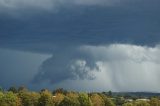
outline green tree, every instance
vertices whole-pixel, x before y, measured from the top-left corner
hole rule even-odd
[[[115,104],[117,105],[121,105],[125,103],[125,101],[124,97],[116,97],[115,100]]]
[[[62,88],[59,88],[55,90],[51,93],[54,95],[57,93],[60,93],[66,95],[67,93],[67,91]]]
[[[115,106],[115,105],[112,100],[105,95],[103,94],[99,94],[102,98],[105,104],[105,106]]]
[[[60,93],[56,93],[53,97],[53,102],[55,106],[59,106],[59,105],[61,102],[61,100],[62,102],[65,96],[64,95]]]
[[[16,87],[13,86],[9,88],[8,91],[12,91],[13,93],[17,93],[17,91]]]
[[[158,98],[151,98],[150,102],[149,102],[151,106],[160,106],[160,102]]]
[[[0,94],[1,95],[0,98],[0,106],[21,106],[21,102],[19,98],[18,99],[17,95],[13,94],[13,92],[8,92],[4,94]]]
[[[79,100],[81,106],[91,106],[91,101],[88,95],[89,94],[84,93],[80,93],[79,96],[78,100]]]
[[[42,92],[41,91],[40,96],[38,106],[54,106],[53,99],[53,97],[51,93],[47,90],[46,90]]]
[[[25,86],[21,86],[18,88],[18,92],[25,92],[29,90],[25,87]]]
[[[39,93],[31,92],[25,91],[27,92],[19,92],[18,96],[21,98],[23,105],[24,106],[37,106],[38,105],[38,101],[40,97]]]
[[[134,106],[150,106],[150,105],[147,101],[143,101],[139,100],[139,101],[134,102]]]
[[[3,92],[0,92],[0,104],[2,101],[4,96]]]
[[[108,96],[112,97],[110,96],[112,96],[112,91],[108,91]]]
[[[91,93],[90,99],[91,97],[92,105],[93,106],[105,106],[105,102],[104,102],[103,98],[96,93],[92,94]]]
[[[74,99],[68,98],[70,97],[65,97],[61,102],[59,105],[60,106],[80,106],[80,105],[79,101],[77,101]]]
[[[1,86],[0,88],[0,92],[3,92],[3,90]]]
[[[121,106],[134,106],[133,103],[126,103]]]

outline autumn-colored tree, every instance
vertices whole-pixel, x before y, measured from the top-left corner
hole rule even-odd
[[[125,103],[121,106],[134,106],[133,103]]]
[[[51,93],[54,95],[57,93],[60,93],[66,95],[67,91],[62,88],[59,88],[55,90]]]
[[[58,105],[61,106],[80,106],[80,105],[79,101],[78,101],[74,99],[72,99],[66,96],[63,100],[64,101],[60,101],[62,102]]]
[[[8,92],[4,94],[2,93],[0,93],[0,106],[22,106],[20,99],[17,97],[17,95],[12,92]]]
[[[24,106],[37,106],[38,105],[38,101],[40,97],[40,94],[39,93],[26,91],[27,92],[19,92],[18,96],[21,98],[23,105]]]
[[[150,102],[149,102],[151,106],[160,106],[160,100],[157,98],[151,98]]]
[[[87,93],[80,93],[79,96],[78,100],[79,100],[81,106],[91,106],[91,101]]]
[[[40,93],[40,97],[38,101],[38,103],[39,101],[38,106],[54,106],[53,99],[53,97],[51,93],[47,90],[44,91]]]
[[[105,106],[115,106],[115,105],[111,99],[109,98],[104,94],[99,94],[103,100],[105,104]]]
[[[146,101],[139,100],[139,101],[134,102],[134,106],[150,106],[150,104]]]
[[[53,95],[53,102],[55,106],[59,106],[59,105],[64,98],[65,96],[64,95],[60,93],[55,93],[57,94]]]
[[[105,106],[105,103],[101,96],[100,96],[96,93],[92,94],[91,93],[90,99],[91,97],[92,105],[93,106]]]

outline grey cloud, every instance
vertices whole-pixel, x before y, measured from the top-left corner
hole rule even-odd
[[[109,85],[109,88],[114,90],[117,91],[153,91],[155,92],[160,90],[159,82],[160,68],[160,57],[159,59],[160,50],[159,46],[151,47],[145,46],[141,46],[125,44],[109,44],[111,45],[101,46],[83,46],[77,47],[79,54],[77,55],[76,49],[75,49],[66,55],[66,52],[59,54],[48,59],[43,63],[39,72],[35,77],[34,81],[37,83],[41,83],[46,80],[50,81],[51,83],[56,84],[58,83],[64,85],[63,81],[73,80],[78,83],[77,81],[80,80],[82,85],[85,83],[90,83],[84,79],[91,80],[91,84],[96,84],[100,81],[104,80],[103,85],[96,86],[98,87],[93,89],[97,89],[102,87],[101,86],[106,90]],[[88,85],[89,88],[93,85]]]
[[[89,55],[83,53],[83,51],[80,51],[75,48],[72,48],[72,50],[70,49],[72,51],[65,50],[67,51],[63,50],[62,52],[59,51],[53,54],[53,56],[44,61],[42,65],[40,67],[39,72],[35,77],[33,80],[34,83],[40,83],[44,81],[48,81],[52,83],[57,83],[62,82],[62,81],[71,79],[74,80],[79,79],[83,80],[86,79],[91,80],[95,79],[95,75],[91,72],[98,71],[100,71],[97,66]]]
[[[46,52],[52,54],[54,50],[60,47],[66,47],[74,45],[78,46],[81,45],[101,45],[113,43],[126,43],[142,45],[151,45],[153,46],[160,42],[159,30],[160,26],[160,15],[158,14],[160,10],[159,5],[159,0],[154,0],[150,4],[149,0],[143,1],[145,0],[137,0],[135,1],[125,2],[123,6],[116,5],[111,7],[105,6],[72,6],[69,8],[62,7],[58,12],[53,12],[52,9],[49,13],[38,8],[37,13],[32,12],[35,10],[24,11],[26,9],[18,9],[23,12],[18,14],[22,16],[21,18],[16,18],[6,15],[11,12],[6,12],[0,15],[0,47],[5,48],[9,48],[21,50],[41,52],[44,53]],[[45,1],[40,0],[39,4],[33,3],[29,3],[30,1],[21,1],[17,0],[16,2],[26,2],[22,8],[30,4],[34,6],[35,5],[40,5],[55,4],[50,2],[49,0]],[[9,1],[13,6],[17,4],[13,1]],[[97,2],[107,2],[103,0],[99,1],[95,0]],[[73,0],[65,2],[71,4],[68,2],[73,2]],[[4,5],[4,3],[0,3],[0,5]],[[2,11],[8,9],[0,9]],[[31,1],[36,3],[36,0]],[[61,2],[66,3],[62,0]],[[91,2],[91,0],[88,1]]]
[[[50,81],[52,83],[60,83],[63,81],[74,79],[74,81],[80,79],[94,81],[98,78],[96,72],[101,73],[103,71],[108,79],[102,78],[108,81],[106,84],[113,88],[125,89],[132,89],[128,86],[130,82],[134,83],[132,87],[137,89],[145,85],[140,83],[146,83],[146,81],[156,82],[152,83],[155,89],[159,89],[156,84],[159,80],[156,75],[158,75],[159,55],[159,47],[157,45],[160,41],[160,19],[160,15],[158,14],[160,10],[159,6],[160,2],[159,0],[131,0],[80,0],[45,0],[47,1],[39,0],[38,4],[36,0],[11,0],[0,0],[0,48],[6,48],[24,51],[53,54],[53,56],[44,61],[34,79],[35,83],[40,83],[46,80]],[[144,74],[149,78],[147,79],[146,77],[136,84],[136,82],[133,77],[129,78],[124,76],[132,76],[132,74],[136,76],[140,79],[140,74]],[[151,80],[148,74],[154,76],[155,80]],[[146,69],[145,69],[145,66],[153,66]],[[151,89],[147,84],[145,88]],[[116,43],[123,43],[123,45],[115,44]],[[154,70],[152,74],[150,70]],[[89,46],[82,46],[87,45]]]
[[[0,8],[2,9],[1,12],[5,11],[6,12],[10,12],[12,14],[13,14],[12,12],[19,12],[23,10],[33,10],[31,11],[36,10],[43,10],[52,11],[52,12],[57,10],[62,7],[62,8],[64,7],[68,7],[72,6],[71,7],[75,5],[79,6],[82,5],[82,6],[85,5],[106,5],[104,6],[109,5],[107,6],[114,4],[115,2],[119,2],[119,0],[66,0],[68,1],[64,0],[0,0]]]
[[[160,62],[160,57],[159,59],[160,50],[159,46],[152,47],[142,46],[123,44],[112,44],[108,46],[95,46],[83,47],[83,49],[85,49],[92,54],[95,61],[98,61],[100,70],[105,71],[108,75],[105,77],[109,77],[110,82],[112,86],[112,89],[116,89],[118,91],[155,91],[153,92],[159,91],[159,85],[158,85],[160,78],[159,80],[160,70],[159,72],[160,66],[159,68]]]

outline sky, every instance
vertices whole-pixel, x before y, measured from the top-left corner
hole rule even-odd
[[[149,92],[160,92],[159,78],[160,72],[160,12],[160,0],[66,0],[0,0],[0,86],[6,89],[11,86],[17,86],[24,85],[33,90],[39,90],[43,88],[53,89],[62,88],[70,90],[85,91],[110,91],[108,90],[117,91],[134,92],[138,91],[140,92],[144,91]]]

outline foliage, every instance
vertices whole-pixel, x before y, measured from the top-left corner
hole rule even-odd
[[[63,100],[59,105],[60,106],[80,106],[80,105],[79,101],[78,101],[74,99],[72,99],[66,96]]]
[[[150,106],[150,104],[148,102],[144,101],[139,100],[141,101],[136,101],[134,104],[134,106]]]
[[[102,98],[105,104],[105,106],[115,106],[115,105],[112,100],[105,95],[103,94],[99,94]]]
[[[86,93],[80,93],[78,99],[80,103],[81,106],[91,106],[91,101],[89,97]]]
[[[101,96],[100,96],[96,93],[92,94],[91,93],[90,99],[91,97],[92,105],[95,106],[105,106],[105,103]]]
[[[40,97],[38,101],[38,103],[39,101],[38,106],[53,106],[54,105],[53,101],[53,97],[51,93],[47,90],[44,91],[43,90],[40,94]]]
[[[18,96],[21,98],[23,106],[37,106],[38,104],[38,100],[40,97],[40,95],[38,93],[25,91],[24,93],[24,91],[22,92],[23,91],[19,92]]]
[[[16,89],[17,88],[13,86],[9,88],[8,91],[12,91],[13,93],[17,93],[19,91]]]
[[[151,106],[160,106],[160,100],[157,98],[151,98],[150,102],[149,102]]]
[[[54,95],[57,93],[65,94],[66,96],[67,91],[62,88],[59,88],[55,90],[51,93]]]
[[[126,103],[121,106],[134,106],[133,103]]]
[[[0,93],[0,106],[21,106],[21,102],[19,98],[18,99],[17,95],[12,92],[8,92],[6,93],[2,94],[4,93]]]
[[[10,87],[7,91],[3,90],[0,91],[0,106],[160,106],[160,98],[156,97],[148,99],[142,98],[135,99],[135,100],[129,96],[114,96],[114,93],[112,93],[112,96],[107,94],[108,93],[82,93],[70,91],[68,91],[61,89],[61,88],[54,91],[52,93],[46,89],[43,89],[39,92],[34,92],[27,90],[24,86],[20,86],[18,90],[14,87]]]
[[[125,103],[125,99],[122,97],[116,97],[115,100],[115,104],[120,105],[124,104]]]
[[[3,90],[1,86],[0,88],[0,92],[3,92]]]
[[[57,94],[53,96],[53,102],[55,106],[59,106],[59,105],[64,98],[64,95],[60,93],[57,93]]]

